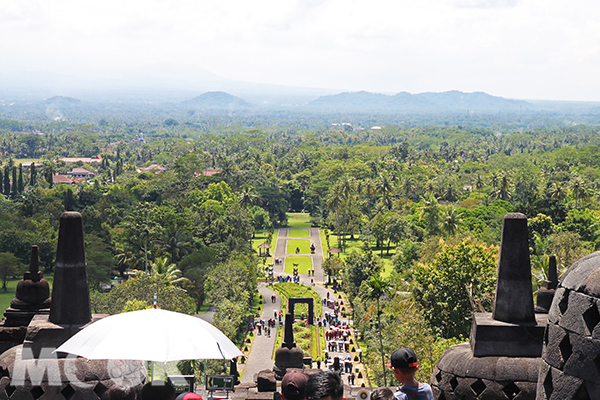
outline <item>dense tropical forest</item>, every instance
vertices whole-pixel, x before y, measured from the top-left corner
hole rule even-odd
[[[490,310],[503,216],[510,212],[523,212],[529,219],[531,256],[535,288],[545,277],[549,255],[556,255],[562,272],[578,258],[600,247],[600,127],[583,125],[551,129],[515,130],[508,123],[502,129],[445,125],[414,127],[392,125],[374,129],[355,129],[351,123],[257,124],[250,126],[215,118],[187,124],[170,117],[160,122],[103,119],[86,125],[77,123],[0,120],[0,252],[0,275],[6,291],[6,279],[20,275],[28,262],[31,245],[39,245],[40,263],[50,275],[54,261],[59,215],[69,209],[83,214],[89,275],[94,311],[114,313],[146,306],[144,293],[158,293],[161,306],[193,314],[209,303],[216,306],[215,324],[233,339],[242,332],[265,264],[254,250],[253,236],[286,225],[287,212],[310,212],[311,223],[324,229],[329,246],[341,248],[342,256],[329,258],[323,265],[329,276],[339,279],[354,308],[354,320],[368,351],[366,361],[380,380],[380,338],[387,354],[400,344],[416,348],[423,357],[423,375],[445,348],[468,336],[472,311]],[[96,175],[67,184],[57,182],[57,176],[66,176],[75,168],[84,168]],[[106,292],[109,284],[128,270],[138,270],[137,278]],[[97,158],[66,163],[66,158]]]

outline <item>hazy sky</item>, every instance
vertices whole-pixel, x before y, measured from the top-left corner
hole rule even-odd
[[[480,91],[509,98],[600,101],[600,2],[596,0],[332,0],[101,0],[0,0],[0,71],[29,69],[76,72],[80,70],[129,68],[165,62],[201,67],[225,78],[253,82],[338,89],[348,91],[364,90],[383,93],[459,90],[467,92]]]

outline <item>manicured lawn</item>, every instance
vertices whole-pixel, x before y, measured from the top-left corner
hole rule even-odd
[[[310,217],[308,213],[289,213],[287,214],[288,218],[288,227],[295,228],[311,228]]]
[[[300,254],[310,254],[310,240],[302,239],[293,239],[287,241],[287,246],[286,253],[291,254],[295,254],[296,248],[300,248]]]
[[[266,242],[268,238],[268,232],[262,232],[260,233],[255,233],[254,237],[252,240],[252,247],[255,251],[258,256],[259,253],[258,246]],[[272,255],[275,249],[276,242],[277,238],[277,230],[272,234],[271,243],[267,242],[271,245],[271,247],[268,252]],[[272,256],[266,258],[265,263],[268,264],[273,264]],[[262,249],[262,253],[264,254],[266,249]]]
[[[288,237],[295,238],[308,238],[310,237],[310,233],[308,229],[289,229],[288,232]]]
[[[354,239],[350,239],[350,235],[346,235],[346,244],[343,253],[339,253],[339,258],[345,259],[353,251],[362,252],[363,242],[358,235],[354,235]],[[387,255],[387,248],[384,247],[382,260],[383,262],[383,268],[381,274],[383,278],[389,277],[393,270],[393,266],[391,262],[391,258],[395,254],[396,248],[392,245],[389,255]],[[329,239],[331,247],[339,248],[338,245],[338,237],[330,231],[330,235]],[[327,244],[323,228],[320,232],[322,243],[325,255],[327,258]],[[375,249],[372,245],[371,249],[375,255],[379,257],[381,253],[381,249]],[[340,236],[340,241],[342,241],[344,237]],[[338,254],[334,254],[334,256],[338,256]]]
[[[289,256],[285,258],[285,273],[293,273],[293,264],[298,264],[299,272],[300,274],[304,274],[308,273],[308,269],[312,269],[312,258],[308,256]]]

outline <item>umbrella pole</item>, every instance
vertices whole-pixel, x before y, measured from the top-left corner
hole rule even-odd
[[[208,360],[204,359],[204,382],[205,388],[206,390],[207,380],[207,373],[206,375],[207,367],[207,361]]]
[[[154,362],[150,361],[149,360],[151,367],[151,379],[149,380],[153,381],[154,369]]]

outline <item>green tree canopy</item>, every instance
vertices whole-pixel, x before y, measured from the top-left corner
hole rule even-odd
[[[495,284],[496,270],[494,252],[482,244],[471,240],[466,240],[454,247],[447,247],[438,253],[435,261],[431,264],[417,264],[414,275],[415,282],[414,293],[417,300],[423,307],[425,317],[434,329],[438,330],[443,337],[456,337],[460,335],[467,336],[471,325],[471,318],[474,311],[490,310],[492,303]]]

